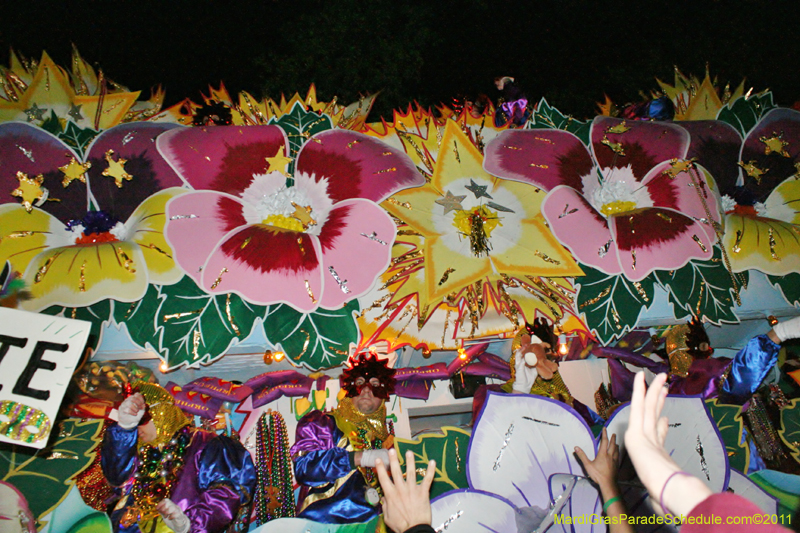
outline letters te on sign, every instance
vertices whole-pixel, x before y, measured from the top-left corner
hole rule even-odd
[[[0,441],[39,448],[46,445],[62,400],[73,373],[85,348],[91,326],[90,322],[22,311],[0,307]]]

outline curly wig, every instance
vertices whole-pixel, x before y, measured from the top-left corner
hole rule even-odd
[[[356,381],[359,377],[363,377],[366,383],[369,384],[369,380],[374,377],[380,381],[380,387],[371,387],[373,395],[378,398],[388,399],[390,395],[394,393],[396,379],[394,378],[395,370],[388,366],[388,361],[384,359],[378,359],[376,355],[360,353],[349,361],[350,367],[344,370],[340,378],[340,384],[342,389],[346,391],[348,397],[355,397],[359,395],[364,385],[356,386]]]

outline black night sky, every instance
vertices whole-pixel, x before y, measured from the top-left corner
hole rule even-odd
[[[640,92],[658,88],[654,78],[673,81],[673,66],[702,78],[707,63],[721,84],[737,85],[744,77],[755,90],[772,89],[777,103],[788,107],[800,99],[800,39],[796,1],[752,1],[595,2],[574,0],[518,2],[430,0],[263,0],[259,2],[176,1],[139,1],[27,2],[7,3],[0,19],[0,50],[14,49],[27,57],[38,58],[45,49],[58,64],[67,68],[73,42],[87,62],[103,69],[112,80],[148,96],[150,87],[163,83],[169,105],[189,96],[196,101],[209,84],[224,82],[232,94],[244,89],[258,96],[306,91],[314,81],[323,100],[338,94],[340,102],[355,100],[359,93],[383,91],[372,117],[415,100],[427,105],[450,101],[456,94],[499,96],[492,82],[496,75],[514,75],[533,101],[543,96],[562,111],[583,118],[593,115],[605,92],[618,104],[641,100]],[[0,56],[0,65],[8,65],[8,58]]]

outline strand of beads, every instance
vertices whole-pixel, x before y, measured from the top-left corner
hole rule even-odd
[[[161,449],[155,446],[145,445],[140,448],[138,453],[139,463],[135,476],[131,493],[134,499],[134,505],[127,510],[121,522],[126,527],[140,520],[146,520],[154,517],[158,514],[155,510],[156,505],[163,499],[171,496],[173,487],[179,476],[185,460],[186,450],[191,442],[192,430],[189,426],[185,426],[175,434],[168,444]]]
[[[261,415],[257,426],[256,441],[256,456],[257,486],[255,499],[256,503],[256,518],[259,525],[277,518],[295,516],[295,504],[292,483],[291,459],[289,453],[289,442],[287,429],[282,415],[277,412],[269,412]]]

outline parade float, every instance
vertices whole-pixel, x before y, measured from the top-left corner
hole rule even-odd
[[[553,506],[566,491],[574,514],[598,512],[602,505],[569,449],[594,450],[600,427],[623,432],[633,371],[666,371],[686,380],[693,358],[676,364],[665,350],[689,321],[701,327],[718,357],[730,357],[774,320],[795,316],[800,298],[800,184],[800,112],[776,106],[770,93],[721,86],[678,73],[652,97],[674,107],[669,120],[654,120],[640,109],[619,111],[608,101],[594,120],[579,120],[541,100],[529,103],[523,124],[508,119],[500,106],[442,105],[429,109],[412,102],[389,120],[369,122],[374,95],[347,104],[318,101],[314,86],[303,96],[272,98],[211,88],[201,101],[186,100],[165,109],[160,89],[147,98],[107,79],[75,53],[70,70],[57,65],[45,54],[36,62],[13,56],[0,71],[0,255],[3,307],[0,319],[0,473],[3,485],[23,496],[39,532],[111,531],[105,510],[112,493],[100,470],[99,445],[112,414],[130,386],[143,381],[163,385],[196,426],[237,438],[250,452],[258,470],[258,487],[244,527],[278,531],[375,531],[376,523],[332,527],[295,519],[290,454],[298,419],[315,409],[332,409],[343,395],[338,378],[354,355],[368,353],[388,359],[398,382],[387,404],[387,419],[398,450],[412,449],[420,460],[436,459],[434,523],[460,532],[490,514],[501,532],[513,526],[515,508]],[[688,393],[669,397],[672,456],[716,491],[731,489],[756,501],[767,513],[790,515],[798,503],[800,369],[790,342],[756,394],[743,406]],[[473,396],[479,387],[513,380],[512,345],[521,326],[543,319],[554,328],[558,385],[536,395],[489,394],[473,424]],[[624,491],[632,513],[650,513],[641,488],[632,480]],[[575,530],[602,531],[605,525],[583,524]]]

